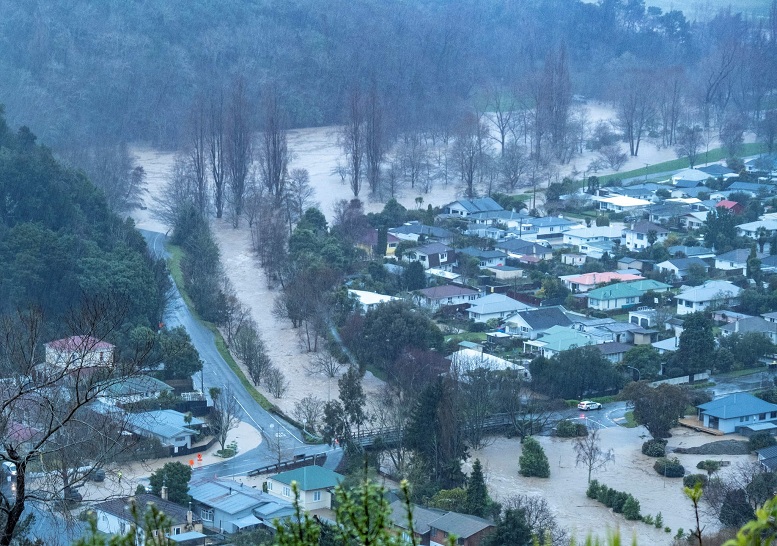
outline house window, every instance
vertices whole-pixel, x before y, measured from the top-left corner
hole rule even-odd
[[[283,493],[282,491],[283,496],[288,497],[290,497],[290,489],[288,486],[284,486],[283,489]]]
[[[200,515],[201,519],[204,521],[212,522],[213,520],[214,513],[213,509],[202,509]]]
[[[316,502],[321,500],[321,492],[319,491],[315,491],[313,494],[313,501]]]
[[[759,420],[765,420],[766,418],[766,413],[763,413],[759,415]]]
[[[272,481],[267,480],[269,481],[265,482],[267,483],[267,489],[268,491],[272,491],[273,489],[272,484],[273,486]]]
[[[175,527],[174,530],[174,534],[176,535],[180,535],[181,533],[181,528],[179,527]]]
[[[637,240],[644,240],[644,235],[640,233],[638,234],[637,235]]]
[[[774,411],[770,413],[770,418],[772,419],[777,418],[777,411]]]

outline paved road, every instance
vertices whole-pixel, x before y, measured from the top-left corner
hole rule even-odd
[[[279,438],[285,452],[291,452],[295,455],[310,455],[329,452],[328,466],[342,455],[339,450],[332,450],[328,445],[308,445],[303,442],[301,431],[284,420],[262,408],[248,393],[217,350],[213,334],[194,317],[181,297],[178,289],[174,286],[174,293],[164,317],[165,324],[169,327],[183,326],[188,333],[204,364],[202,373],[194,376],[195,386],[203,385],[206,393],[210,387],[229,388],[243,411],[242,420],[252,425],[266,437]],[[277,458],[269,444],[274,442],[264,442],[257,447],[231,460],[198,469],[194,471],[223,475],[231,475],[244,474],[250,470],[273,463]],[[165,234],[141,230],[150,248],[157,256],[165,255],[164,247]]]

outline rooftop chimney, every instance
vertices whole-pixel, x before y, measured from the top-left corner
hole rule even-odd
[[[166,501],[168,500],[168,489],[166,485],[163,485],[161,489],[160,494],[161,498]]]
[[[193,522],[193,513],[191,507],[191,502],[189,502],[189,509],[187,512],[186,516],[186,520],[188,525],[191,526]]]

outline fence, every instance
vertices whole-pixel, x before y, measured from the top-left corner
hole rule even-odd
[[[297,455],[291,460],[264,466],[248,472],[248,476],[253,476],[296,469],[306,466],[323,466],[327,458],[325,453],[310,455]]]

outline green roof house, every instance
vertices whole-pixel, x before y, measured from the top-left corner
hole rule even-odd
[[[300,506],[306,510],[313,510],[321,508],[331,508],[334,488],[343,480],[343,476],[335,472],[322,467],[313,465],[299,468],[289,471],[283,472],[271,477],[267,481],[267,490],[269,494],[288,501],[293,501],[292,482],[296,482],[300,496]]]
[[[612,310],[628,308],[639,304],[641,298],[647,291],[660,292],[664,292],[670,289],[670,285],[652,280],[647,279],[634,281],[618,283],[601,287],[587,292],[588,302],[588,307],[592,309],[603,310]]]
[[[553,326],[544,333],[540,335],[537,339],[524,341],[524,348],[525,352],[538,353],[543,356],[549,358],[558,353],[564,351],[577,347],[595,344],[596,342],[592,336],[586,333],[568,327],[560,326]]]

